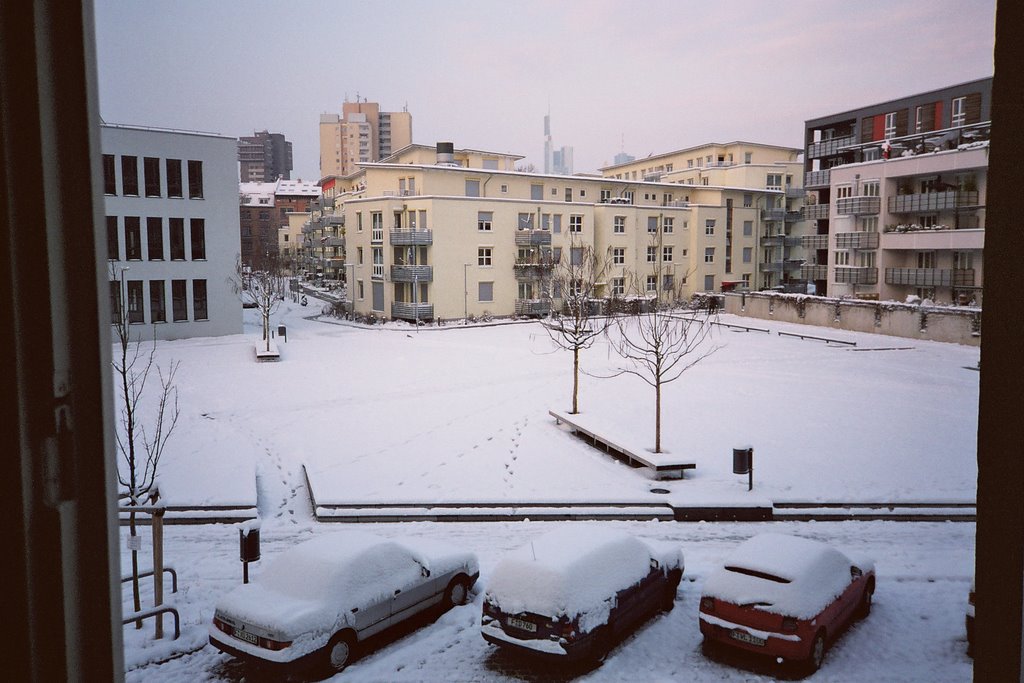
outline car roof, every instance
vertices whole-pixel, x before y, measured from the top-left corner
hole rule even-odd
[[[839,565],[850,565],[849,559],[838,550],[822,542],[806,538],[782,534],[770,533],[756,536],[746,541],[736,548],[725,561],[725,566],[735,566],[779,577],[791,582],[797,582],[804,578]]]

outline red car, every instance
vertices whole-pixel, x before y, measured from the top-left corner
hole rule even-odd
[[[855,562],[827,544],[804,538],[779,534],[763,534],[744,542],[706,580],[700,604],[700,629],[706,640],[786,660],[804,662],[812,672],[820,667],[827,647],[852,620],[866,617],[870,611],[875,584],[874,566],[872,561]]]

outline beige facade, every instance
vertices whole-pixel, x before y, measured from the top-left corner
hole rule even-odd
[[[475,150],[454,150],[439,157],[437,149],[414,145],[396,153],[387,163],[367,163],[350,176],[323,178],[325,212],[343,234],[348,263],[333,275],[350,279],[355,312],[387,318],[450,319],[486,315],[541,314],[561,304],[558,290],[552,283],[552,261],[573,259],[575,247],[590,246],[610,263],[607,276],[597,290],[598,296],[652,296],[669,285],[687,296],[695,292],[763,286],[763,260],[771,248],[762,245],[767,230],[783,230],[785,213],[765,214],[766,208],[785,204],[786,188],[766,188],[763,170],[748,169],[752,186],[649,182],[591,176],[557,176],[513,171],[519,156]],[[322,217],[306,225],[306,244],[315,252],[320,239],[331,236],[329,221]],[[735,172],[730,180],[748,177]]]
[[[408,111],[396,112],[382,112],[378,103],[363,101],[343,102],[341,114],[322,114],[320,118],[320,168],[322,177],[337,175],[345,176],[357,171],[357,164],[364,162],[376,162],[391,155],[393,151],[410,145],[412,141],[412,117]]]

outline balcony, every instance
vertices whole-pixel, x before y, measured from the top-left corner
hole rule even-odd
[[[345,226],[345,218],[344,214],[329,214],[323,216],[323,223],[328,226]]]
[[[786,198],[791,199],[802,199],[807,195],[807,191],[804,187],[786,186],[785,190],[785,194]]]
[[[819,188],[824,188],[830,186],[830,169],[826,169],[824,170],[805,172],[804,189]]]
[[[551,232],[542,230],[517,230],[515,237],[515,244],[518,246],[528,246],[551,245]]]
[[[830,205],[827,203],[818,203],[820,204],[805,205],[802,210],[803,215],[805,220],[811,220],[828,219],[829,215]]]
[[[398,302],[392,302],[391,311],[391,317],[396,319],[415,320],[426,320],[433,319],[433,303],[420,303]]]
[[[875,232],[846,232],[846,233],[836,233],[836,249],[877,249],[879,246],[879,233]]]
[[[514,270],[516,278],[522,280],[530,280],[550,276],[555,264],[550,259],[541,261],[522,259],[524,260],[517,260],[514,265]]]
[[[827,280],[828,265],[812,264],[805,264],[801,266],[800,273],[801,279],[810,280]]]
[[[335,208],[335,196],[322,196],[318,198],[321,208]]]
[[[432,230],[391,230],[389,235],[390,243],[397,246],[428,246],[432,245]]]
[[[904,213],[933,212],[979,206],[979,193],[975,191],[946,191],[940,192],[898,195],[888,198],[888,209],[890,213]]]
[[[548,315],[551,310],[551,303],[549,299],[517,299],[515,302],[515,315],[538,316]]]
[[[765,273],[773,273],[788,272],[800,269],[804,263],[804,259],[787,259],[783,262],[777,261],[759,263],[760,270]]]
[[[927,251],[936,250],[980,250],[984,248],[985,228],[971,228],[973,229],[915,230],[900,232],[886,232],[882,234],[880,244],[882,249]]]
[[[874,267],[837,267],[835,270],[835,282],[845,284],[877,284],[877,273],[878,269]]]
[[[333,257],[324,259],[324,263],[326,267],[338,269],[344,268],[345,264],[345,259],[340,257]]]
[[[802,238],[798,236],[778,235],[764,235],[760,241],[762,246],[769,247],[775,247],[779,246],[792,247],[802,246]]]
[[[885,284],[923,287],[974,287],[975,271],[971,269],[938,269],[916,268],[885,268]]]
[[[430,282],[433,278],[433,268],[429,265],[391,265],[391,280],[395,282]]]
[[[816,158],[835,155],[840,151],[840,148],[857,143],[854,134],[821,141],[808,145],[807,158]]]
[[[836,210],[839,215],[866,215],[879,214],[881,205],[879,196],[855,196],[836,199]]]
[[[813,235],[807,235],[801,236],[800,241],[801,246],[805,249],[813,249],[811,250],[825,249],[829,249],[829,235],[825,234],[817,234]]]

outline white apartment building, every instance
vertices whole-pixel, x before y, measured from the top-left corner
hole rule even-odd
[[[239,223],[236,139],[212,134],[109,124],[101,126],[101,139],[111,304],[114,315],[124,300],[133,336],[166,340],[202,336],[215,336],[242,333],[242,305],[231,285],[239,252]]]

